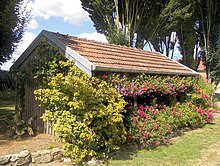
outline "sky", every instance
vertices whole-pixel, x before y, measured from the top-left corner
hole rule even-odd
[[[13,63],[25,50],[41,31],[44,30],[52,31],[79,37],[103,42],[108,42],[104,35],[97,33],[94,27],[92,22],[89,17],[87,12],[83,10],[81,4],[80,0],[34,0],[27,3],[27,9],[31,11],[31,18],[24,34],[22,40],[19,44],[16,50],[13,54],[13,59],[5,63],[1,67],[2,70],[8,70]]]
[[[8,70],[13,63],[25,50],[42,30],[46,30],[54,32],[57,32],[70,35],[97,41],[107,42],[106,37],[102,34],[97,33],[93,25],[93,23],[90,19],[88,13],[82,8],[80,0],[32,0],[27,3],[27,9],[31,11],[31,18],[21,41],[12,56],[13,58],[9,61],[0,66],[4,70]]]

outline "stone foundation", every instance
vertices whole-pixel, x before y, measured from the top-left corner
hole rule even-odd
[[[48,163],[54,161],[63,161],[65,160],[62,150],[58,148],[54,148],[50,150],[42,150],[35,152],[31,153],[27,150],[22,151],[18,154],[12,154],[8,155],[0,156],[0,166],[20,166],[35,165],[44,163]]]

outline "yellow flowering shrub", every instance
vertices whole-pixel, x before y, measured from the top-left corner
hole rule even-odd
[[[48,85],[34,91],[37,100],[39,100],[46,109],[46,110],[42,118],[53,122],[53,130],[57,132],[64,145],[65,154],[77,162],[83,159],[89,159],[92,157],[101,157],[107,154],[111,151],[119,148],[120,145],[125,142],[126,138],[125,134],[126,134],[125,128],[123,122],[123,114],[125,111],[125,102],[120,95],[115,89],[108,86],[106,82],[95,77],[90,77],[79,69],[70,61],[65,62],[60,60],[59,65],[60,68],[69,68],[67,73],[58,72],[52,77],[47,78]]]

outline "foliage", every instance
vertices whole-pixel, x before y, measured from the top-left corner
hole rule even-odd
[[[103,75],[102,79],[106,80],[111,87],[115,87],[118,92],[122,94],[127,102],[129,103],[126,108],[128,110],[125,119],[129,140],[136,143],[147,146],[156,146],[160,144],[168,143],[172,133],[182,128],[189,127],[196,127],[201,126],[207,123],[213,123],[213,114],[211,97],[213,92],[213,86],[208,84],[202,79],[187,77],[188,78],[175,76],[172,77],[168,76],[151,76],[143,74],[135,76],[131,76],[115,74],[108,75]],[[138,101],[134,101],[136,97]]]
[[[210,79],[210,72],[211,66],[208,65],[209,59],[211,58],[210,56],[213,50],[216,46],[218,42],[219,38],[220,29],[219,28],[220,23],[219,18],[220,12],[220,4],[218,0],[199,0],[195,5],[195,9],[196,9],[194,13],[196,26],[197,43],[195,43],[199,46],[200,50],[198,53],[198,51],[196,52],[200,55],[198,57],[203,59],[205,63],[206,67],[206,75],[207,79]]]
[[[45,113],[42,118],[45,120],[49,120],[53,125],[53,130],[57,133],[64,144],[65,154],[77,162],[83,159],[89,159],[92,157],[101,157],[107,154],[111,151],[119,148],[120,145],[125,142],[126,138],[125,134],[126,134],[125,128],[123,122],[123,117],[125,102],[114,88],[110,88],[105,81],[102,81],[94,77],[90,77],[75,66],[72,61],[59,61],[60,59],[59,55],[61,55],[57,50],[45,43],[44,43],[46,47],[41,48],[40,57],[36,58],[34,64],[40,65],[35,68],[35,65],[32,66],[35,77],[35,81],[41,79],[38,89],[34,92],[36,97],[46,109]],[[45,55],[45,59],[49,58],[52,60],[43,62],[41,57]],[[51,55],[47,54],[49,48]],[[53,58],[50,56],[54,53]],[[43,65],[42,68],[39,66]]]
[[[62,61],[66,61],[65,57],[64,57],[62,52],[56,48],[49,45],[45,39],[39,43],[39,44],[37,48],[38,56],[36,57],[35,58],[30,65],[30,68],[32,68],[32,73],[34,73],[35,85],[37,86],[46,87],[49,81],[48,79],[50,79],[58,73],[61,72],[65,73],[67,72],[67,68],[64,67],[59,65],[59,62]]]
[[[121,0],[123,1],[115,0],[108,1],[104,0],[81,0],[83,8],[88,12],[91,19],[93,21],[97,31],[103,34],[109,39],[110,43],[114,42],[114,44],[121,44],[121,40],[120,36],[125,36],[127,45],[132,46],[143,49],[147,42],[151,42],[155,50],[162,53],[166,52],[166,56],[169,56],[169,52],[174,50],[174,46],[175,42],[171,38],[171,32],[178,32],[180,27],[184,25],[189,24],[188,20],[192,18],[193,4],[191,0],[167,0],[159,1],[147,0],[149,1],[141,0]],[[191,20],[190,25],[191,33],[193,30],[194,24]],[[180,37],[188,37],[184,34]],[[166,50],[162,47],[165,45],[166,46]],[[116,33],[112,33],[113,29]]]
[[[127,75],[112,74],[108,75],[104,75],[103,74],[102,79],[106,80],[111,87],[115,87],[118,92],[124,96],[128,97],[132,97],[134,95],[138,97],[146,96],[145,97],[145,101],[147,104],[151,104],[152,102],[156,100],[156,103],[161,104],[160,102],[166,103],[168,105],[172,105],[172,101],[179,99],[181,97],[177,95],[181,93],[183,97],[185,93],[191,92],[193,88],[194,88],[196,80],[195,78],[188,77],[183,77],[183,78],[176,76],[172,77],[168,76],[152,76],[144,74],[137,75],[136,77],[130,77]],[[143,103],[139,103],[137,104],[141,104]]]
[[[146,33],[148,34],[148,30],[154,34],[156,34],[159,25],[158,18],[162,7],[166,2],[162,3],[162,2],[139,0],[121,0],[123,1],[113,0],[109,1],[105,0],[81,0],[83,8],[88,12],[91,19],[93,21],[97,31],[106,35],[110,39],[114,38],[110,35],[116,35],[110,32],[113,28],[120,36],[121,32],[126,36],[127,45],[133,46],[133,42],[135,38],[134,34],[137,33],[138,39],[137,41],[142,42],[134,45],[139,46],[143,45],[143,40],[147,36]],[[115,44],[120,42],[116,41]]]
[[[219,84],[220,80],[220,55],[219,57],[220,53],[220,39],[217,43],[216,47],[214,48],[213,49],[210,53],[209,58],[208,60],[211,72],[211,76],[212,82],[213,82],[217,85]]]
[[[16,48],[18,43],[21,41],[24,31],[25,28],[29,19],[29,13],[26,9],[26,5],[24,1],[25,0],[3,0],[2,2],[1,0],[0,11],[0,65],[8,60],[12,58],[11,56],[13,52]]]
[[[2,91],[0,92],[5,91],[11,88],[15,87],[15,80],[11,74],[10,72],[2,70],[0,70],[0,91]]]
[[[111,29],[113,30],[109,30],[110,35],[109,35],[108,39],[107,37],[109,43],[111,44],[122,45],[127,45],[128,42],[127,42],[125,34],[120,30],[119,34],[115,29]]]
[[[151,106],[141,105],[137,108],[128,111],[132,113],[129,117],[130,124],[129,128],[129,132],[128,138],[140,144],[145,145],[155,146],[169,142],[170,135],[175,131],[185,127],[191,127],[204,125],[209,118],[211,123],[213,118],[211,113],[205,111],[205,110],[194,108],[193,111],[191,104],[190,106],[185,103],[180,105],[179,103],[172,107],[167,107],[164,105],[160,108]]]

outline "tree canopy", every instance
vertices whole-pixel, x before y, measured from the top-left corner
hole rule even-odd
[[[220,32],[220,2],[216,0],[147,0],[81,0],[83,8],[88,12],[91,19],[92,20],[97,31],[104,34],[108,39],[110,43],[125,45],[143,49],[148,43],[151,43],[156,51],[163,53],[172,58],[174,51],[174,45],[178,44],[179,51],[182,55],[183,64],[195,69],[197,68],[198,62],[202,55],[205,62],[207,71],[207,78],[209,78],[210,72],[210,66],[207,60],[211,59],[209,52],[216,46]],[[176,35],[171,35],[174,31]]]
[[[0,4],[0,65],[1,65],[8,60],[12,59],[12,54],[21,40],[26,26],[29,19],[29,14],[31,13],[27,11],[26,6],[24,0],[2,0]]]

